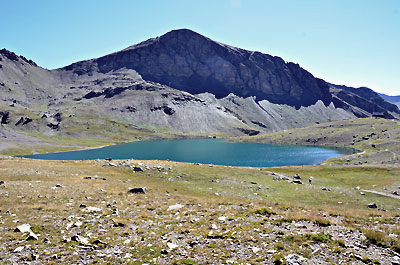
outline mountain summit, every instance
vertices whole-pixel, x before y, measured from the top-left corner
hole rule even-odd
[[[258,52],[254,52],[219,43],[188,29],[180,29],[171,31],[157,38],[153,38],[115,53],[91,60],[75,63],[64,68],[78,74],[90,73],[96,71],[104,73],[123,68],[132,69],[138,72],[144,79],[166,85],[193,94],[208,92],[213,94],[218,98],[224,97],[231,93],[241,97],[255,96],[257,100],[266,99],[272,103],[285,104],[297,107],[315,104],[319,99],[327,106],[331,101],[328,84],[322,80],[316,78],[297,64],[287,63],[282,58]]]

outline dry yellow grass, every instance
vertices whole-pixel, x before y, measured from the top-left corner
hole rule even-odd
[[[0,258],[11,263],[28,262],[34,255],[39,254],[38,263],[79,263],[79,257],[83,255],[88,263],[124,263],[189,264],[193,261],[199,264],[232,262],[271,263],[274,256],[264,250],[271,249],[284,256],[294,252],[311,259],[313,255],[305,245],[316,247],[323,241],[329,247],[317,259],[334,251],[346,253],[346,244],[338,245],[335,228],[351,234],[371,224],[370,229],[381,230],[387,234],[398,233],[398,200],[371,194],[368,200],[354,190],[355,185],[373,183],[396,186],[398,179],[390,177],[398,173],[398,169],[371,168],[311,167],[295,167],[268,169],[230,167],[186,164],[169,161],[111,161],[118,167],[108,166],[108,161],[45,161],[14,158],[0,160],[0,179],[6,182],[0,188]],[[278,173],[290,176],[295,172],[305,177],[311,174],[315,177],[315,185],[300,185],[274,180]],[[25,241],[26,234],[12,232],[16,226],[28,222],[39,237],[39,241]],[[368,209],[365,204],[371,199],[388,208],[387,212]],[[321,190],[322,185],[333,183],[349,174],[349,180],[333,187],[331,192]],[[328,258],[332,264],[342,260],[353,261],[348,255],[338,254]],[[148,187],[146,194],[128,194],[127,190],[134,187]],[[89,245],[69,240],[76,234],[88,239]],[[129,165],[142,166],[143,172],[133,172]],[[100,212],[84,212],[89,207],[100,207]],[[170,205],[182,205],[181,209],[169,210]],[[24,246],[24,250],[17,253],[12,252],[19,246]],[[382,253],[389,250],[390,245],[379,248]],[[168,248],[168,243],[180,245],[175,249]],[[162,249],[167,249],[168,255],[162,254]],[[358,180],[357,175],[364,175],[364,179]],[[43,243],[44,238],[49,239],[50,243]],[[345,203],[337,204],[338,198]],[[336,171],[335,177],[328,173]],[[300,231],[303,235],[295,235]]]

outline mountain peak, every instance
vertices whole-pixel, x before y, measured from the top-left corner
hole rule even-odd
[[[194,37],[204,39],[211,41],[211,40],[204,36],[194,31],[189,29],[183,28],[184,29],[180,29],[172,30],[160,36],[146,40],[137,44],[135,44],[124,49],[121,51],[126,51],[139,48],[144,47],[155,44],[159,42],[181,41],[187,40]]]
[[[245,97],[255,96],[259,100],[266,99],[273,103],[287,104],[298,107],[315,104],[319,99],[327,105],[331,102],[331,96],[329,92],[329,86],[322,80],[317,79],[297,64],[287,63],[280,58],[258,52],[254,52],[234,47],[214,41],[190,29],[177,29],[155,38],[150,39],[115,53],[93,60],[74,64],[65,68],[79,74],[89,73],[93,71],[98,71],[105,73],[122,68],[135,70],[146,80],[155,82],[194,94],[209,92],[213,94],[218,98],[224,97],[232,93],[238,96]]]

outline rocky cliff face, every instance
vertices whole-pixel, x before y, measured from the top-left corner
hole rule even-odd
[[[314,78],[310,73],[303,69],[298,64],[286,63],[283,59],[258,52],[253,52],[225,45],[214,41],[190,30],[183,29],[172,31],[160,37],[151,39],[123,50],[97,59],[80,62],[68,66],[64,69],[81,75],[98,71],[104,73],[123,68],[134,69],[145,79],[166,85],[193,94],[208,92],[213,94],[218,98],[224,97],[231,93],[241,97],[255,96],[257,100],[265,99],[271,102],[281,104],[287,104],[298,108],[302,106],[310,106],[320,100],[328,106],[331,101],[331,96],[329,92],[329,86],[322,80]]]

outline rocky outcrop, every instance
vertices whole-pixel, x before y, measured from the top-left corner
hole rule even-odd
[[[80,75],[95,72],[105,73],[122,68],[134,69],[146,80],[157,82],[193,94],[208,92],[213,94],[218,98],[224,97],[231,93],[243,97],[254,96],[259,100],[265,99],[274,103],[286,104],[297,107],[304,106],[309,106],[321,99],[327,106],[331,101],[329,87],[324,81],[313,77],[310,73],[303,69],[298,64],[286,63],[282,58],[258,52],[253,52],[225,45],[214,41],[190,30],[184,29],[172,31],[160,37],[151,39],[123,50],[97,59],[75,63],[64,68],[64,69]]]
[[[375,112],[383,112],[381,113],[390,112],[395,115],[400,113],[400,111],[397,106],[383,99],[379,94],[368,88],[364,87],[356,88],[336,85],[330,84],[331,88],[330,89],[332,95],[352,106],[356,106],[356,107],[365,111],[371,114]],[[394,116],[388,113],[387,118],[394,118]]]
[[[17,61],[21,59],[27,63],[33,66],[37,66],[37,64],[31,60],[26,58],[23,56],[19,56],[15,54],[16,53],[10,51],[6,49],[1,49],[0,52],[0,54],[4,56],[10,60],[15,61]]]
[[[10,122],[9,111],[0,111],[0,124],[8,124]]]

